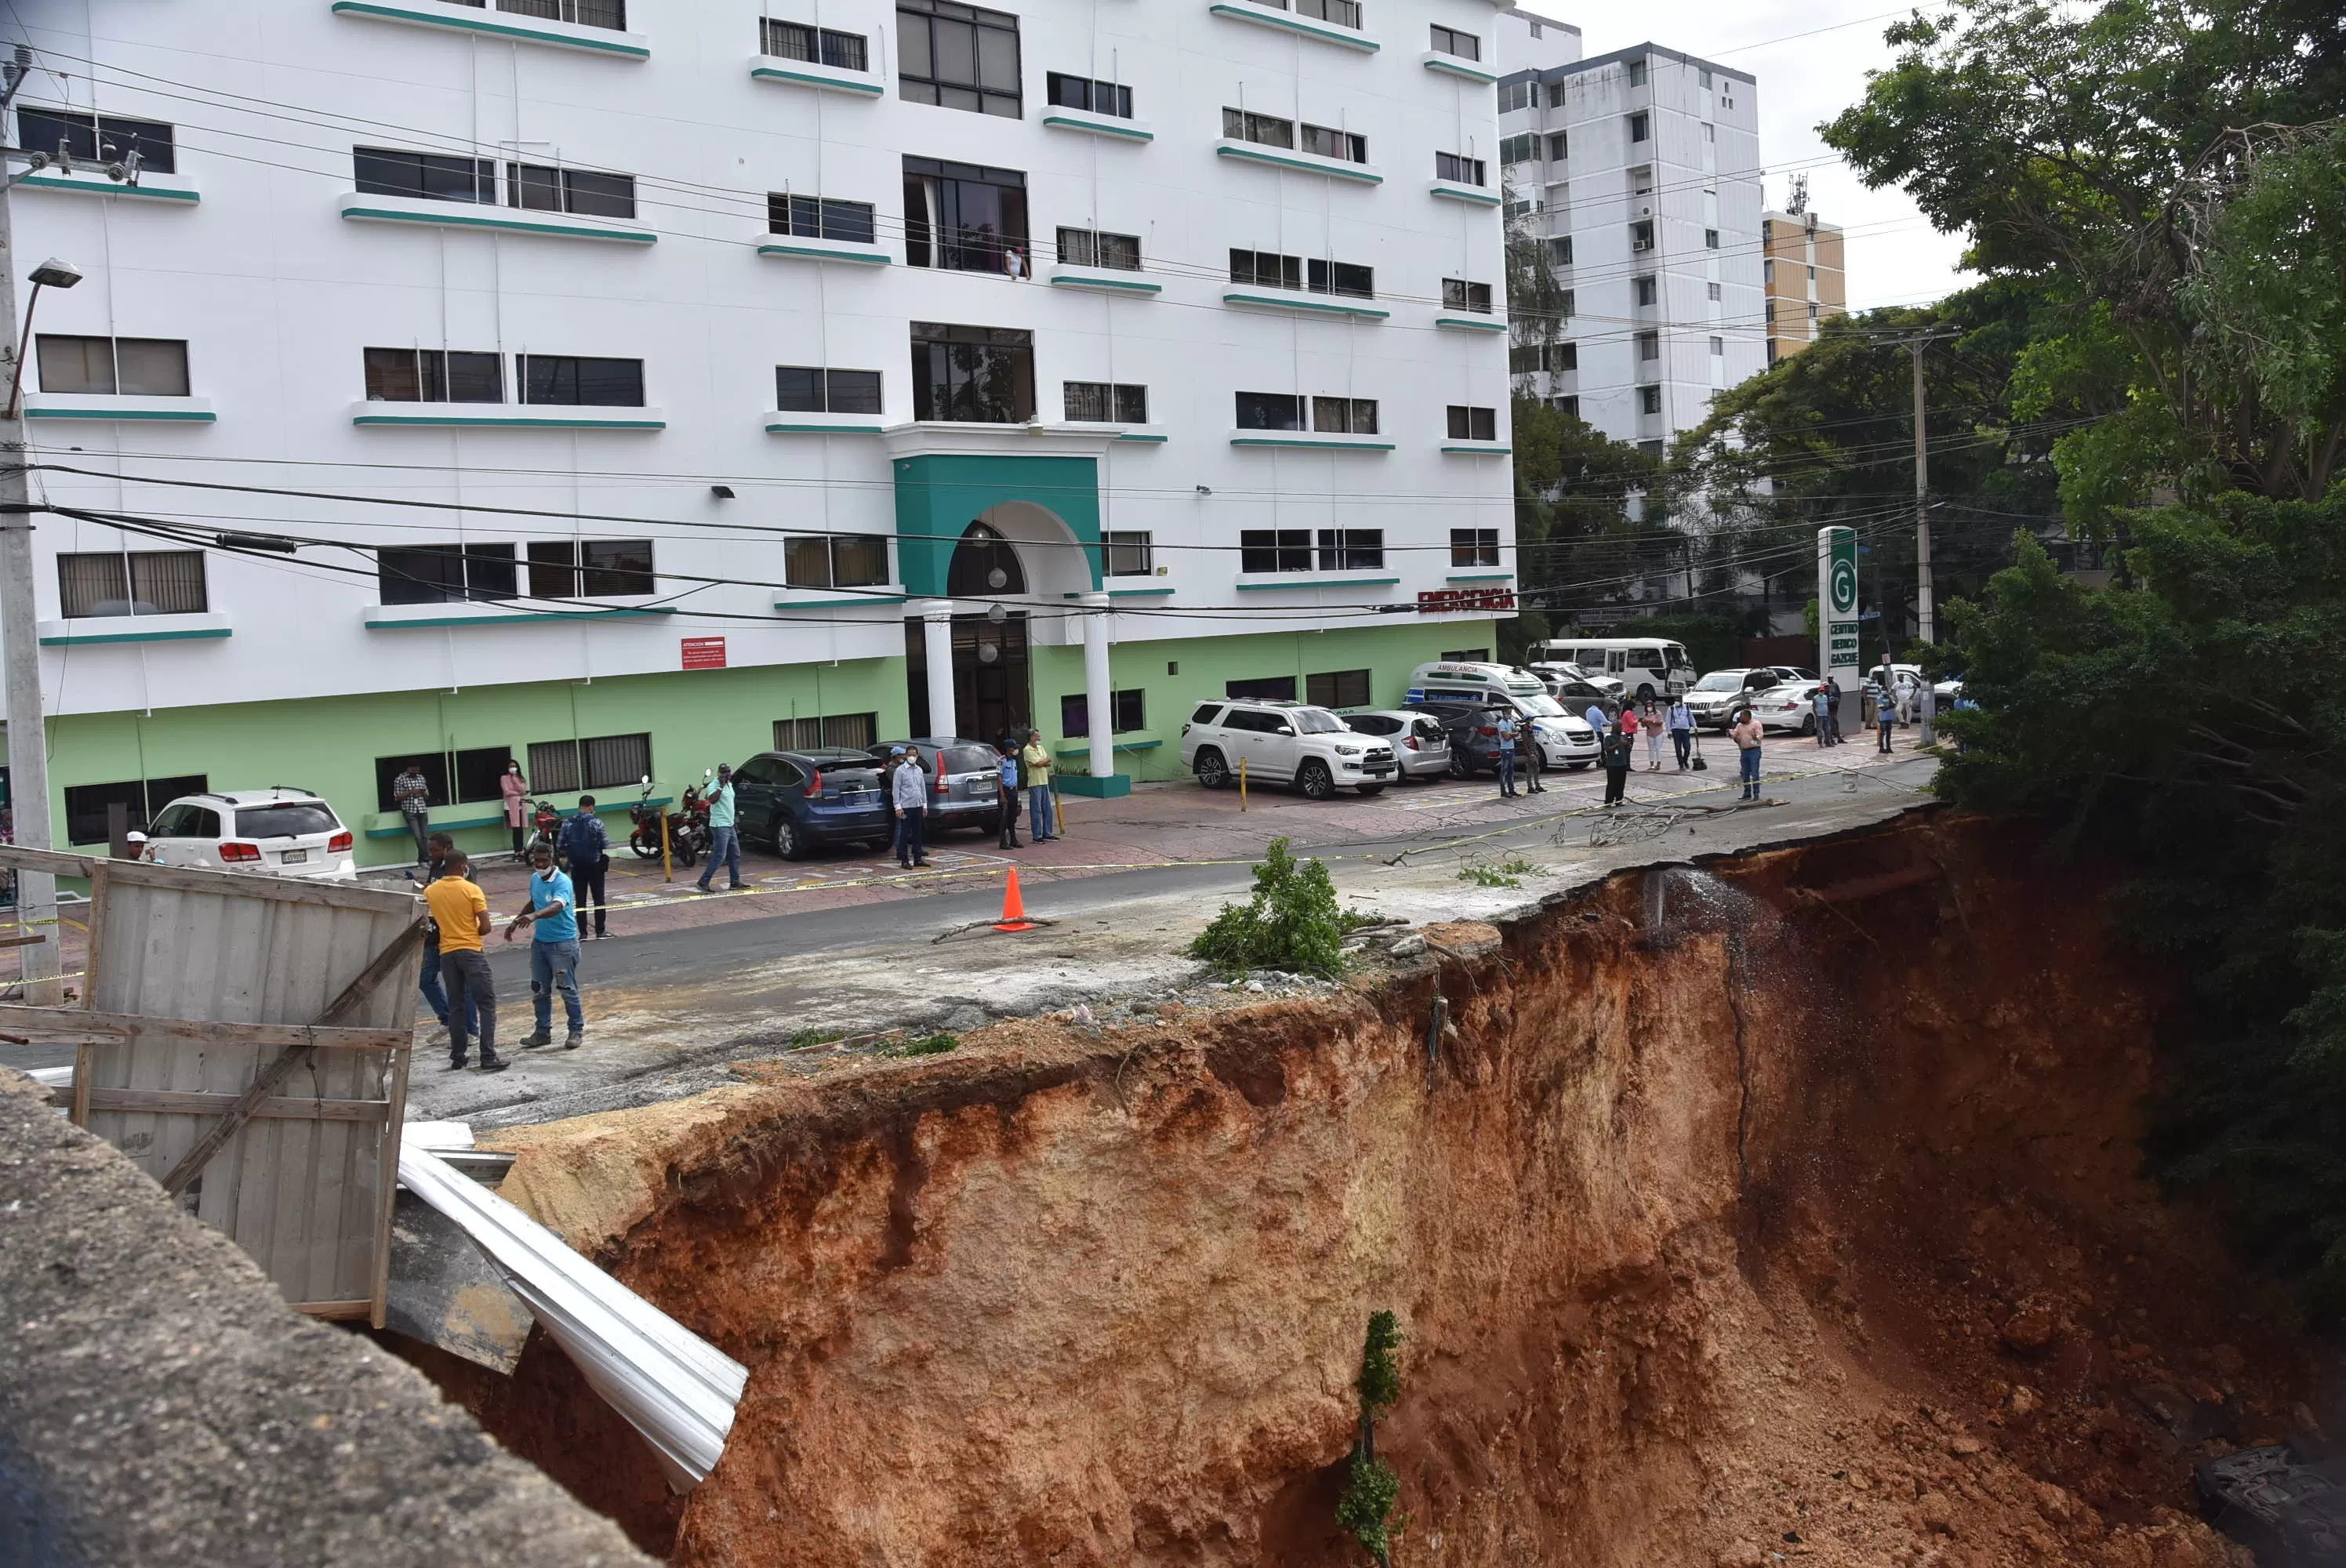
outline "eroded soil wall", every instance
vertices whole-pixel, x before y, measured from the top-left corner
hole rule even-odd
[[[1379,1438],[1402,1479],[1404,1564],[1762,1565],[1773,1553],[1834,1564],[2066,1563],[2171,1568],[2228,1562],[2222,1543],[2186,1517],[2188,1464],[2208,1443],[2283,1435],[2301,1421],[2310,1367],[2283,1309],[2234,1276],[2209,1227],[2139,1180],[2137,1139],[2160,986],[2108,951],[2091,871],[2045,869],[2022,830],[1919,817],[1864,837],[1673,872],[1634,874],[1511,928],[1442,927],[1428,955],[1370,972],[1337,1001],[1182,1014],[1139,1031],[1007,1024],[973,1035],[963,1052],[529,1130],[508,1192],[752,1369],[731,1443],[709,1482],[678,1503],[555,1352],[535,1345],[513,1383],[468,1390],[492,1429],[678,1564],[1358,1563],[1331,1519],[1356,1418],[1352,1382],[1369,1312],[1401,1315],[1404,1396]],[[1426,1025],[1438,991],[1452,1024],[1429,1064]]]

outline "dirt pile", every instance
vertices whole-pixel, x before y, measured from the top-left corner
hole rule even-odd
[[[1098,1033],[1051,1023],[996,1026],[950,1054],[527,1130],[508,1192],[752,1369],[731,1443],[709,1482],[678,1503],[556,1351],[535,1343],[511,1385],[435,1369],[509,1442],[679,1564],[1347,1563],[1362,1560],[1331,1523],[1356,1410],[1350,1387],[1368,1313],[1390,1306],[1403,1321],[1403,1396],[1379,1441],[1402,1478],[1400,1563],[1446,1565],[2092,1564],[2099,1568],[2215,1568],[2236,1559],[2183,1512],[2195,1456],[2310,1424],[2310,1369],[2284,1306],[2242,1285],[2200,1218],[2163,1206],[2137,1175],[2136,1135],[2159,988],[2105,949],[2091,876],[2043,871],[2012,829],[1912,818],[1890,831],[1709,867],[1631,875],[1514,928],[1438,928],[1426,951],[1322,1001],[1278,1003]],[[1428,1053],[1436,993],[1450,1022]]]

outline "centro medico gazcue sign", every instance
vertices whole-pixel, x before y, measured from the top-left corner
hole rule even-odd
[[[1861,658],[1856,535],[1853,528],[1834,525],[1818,531],[1820,674],[1843,690],[1856,689]]]

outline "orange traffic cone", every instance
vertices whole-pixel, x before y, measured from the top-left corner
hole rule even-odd
[[[1007,933],[1036,929],[1036,923],[1026,919],[1016,867],[1009,869],[1002,920],[993,928]]]

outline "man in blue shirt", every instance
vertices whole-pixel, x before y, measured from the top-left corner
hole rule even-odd
[[[558,989],[563,998],[568,1031],[562,1048],[576,1049],[583,1041],[583,1013],[576,980],[580,948],[571,879],[556,866],[551,847],[541,844],[532,852],[533,871],[529,883],[530,906],[508,922],[502,938],[510,942],[516,929],[526,924],[534,927],[531,962],[535,1028],[520,1044],[521,1050],[536,1049],[551,1044],[552,993]]]
[[[1601,704],[1592,701],[1583,716],[1592,731],[1601,738],[1611,726],[1611,720]]]
[[[721,861],[728,867],[730,891],[743,889],[735,812],[735,797],[729,765],[721,763],[717,769],[716,781],[705,797],[711,838],[709,864],[696,884],[699,891],[711,892],[710,881]]]
[[[1501,798],[1515,798],[1517,792],[1515,787],[1515,771],[1517,724],[1512,714],[1502,711],[1495,715],[1496,758]]]
[[[999,848],[1015,849],[1023,847],[1016,836],[1019,807],[1020,769],[1016,744],[1005,736],[997,748],[997,764],[999,779]]]
[[[570,875],[580,892],[579,911],[592,911],[593,919],[592,938],[601,940],[607,936],[606,880],[608,868],[608,834],[597,813],[595,797],[582,794],[576,813],[563,822],[556,841],[557,860],[566,861]],[[582,938],[590,933],[581,930]]]

